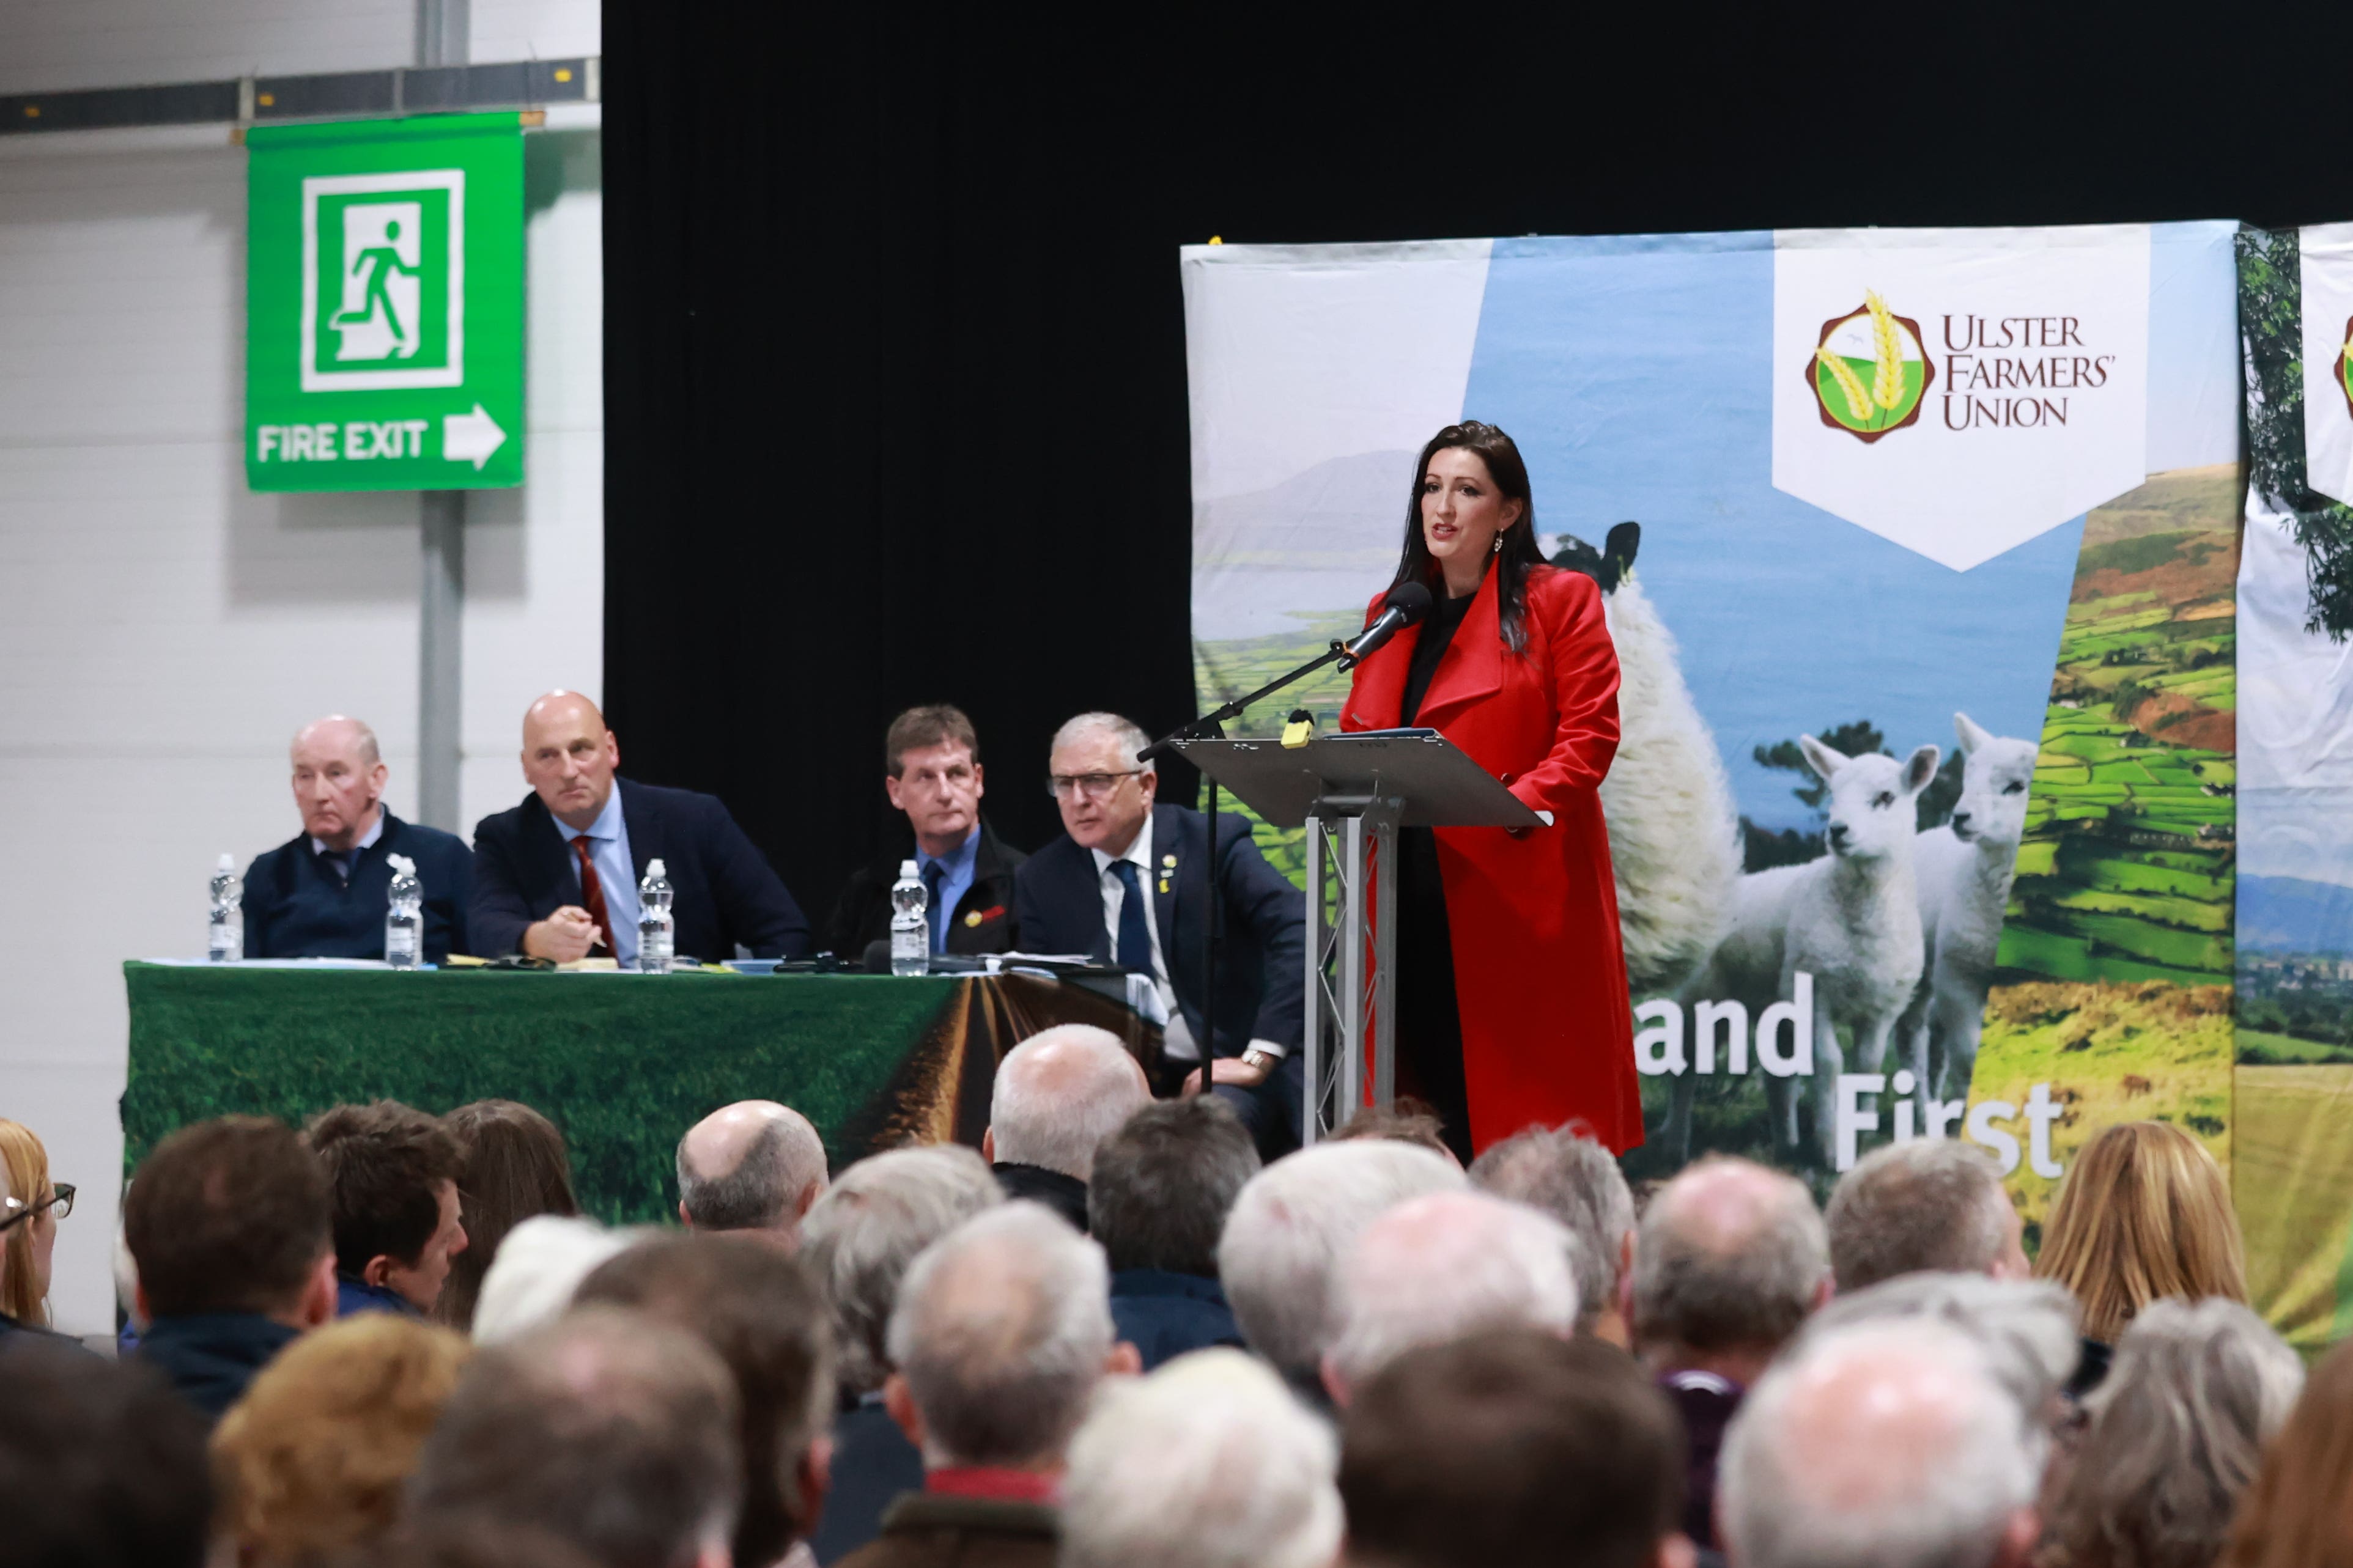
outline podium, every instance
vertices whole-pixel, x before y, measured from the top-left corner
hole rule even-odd
[[[1303,1142],[1312,1144],[1333,1131],[1358,1109],[1391,1105],[1395,1090],[1393,978],[1397,834],[1398,826],[1549,827],[1550,814],[1535,812],[1433,729],[1326,734],[1291,747],[1275,739],[1176,739],[1166,743],[1273,826],[1306,827],[1307,884],[1304,1068],[1306,1100]]]

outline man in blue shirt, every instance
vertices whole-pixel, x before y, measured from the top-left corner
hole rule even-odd
[[[296,735],[290,751],[292,792],[304,830],[287,843],[256,858],[244,878],[245,957],[253,958],[314,957],[383,958],[392,854],[405,855],[416,863],[423,895],[425,962],[441,963],[452,952],[467,952],[466,914],[472,880],[473,855],[462,840],[448,833],[397,819],[381,805],[388,773],[372,729],[355,719],[335,714],[311,723]]]

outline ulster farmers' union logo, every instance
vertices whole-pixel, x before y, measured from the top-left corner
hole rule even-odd
[[[1823,323],[1816,349],[1804,372],[1825,426],[1846,431],[1867,445],[1915,423],[1935,374],[1915,321],[1894,314],[1877,292],[1866,290],[1862,306]]]
[[[447,169],[372,174],[311,177],[303,180],[301,372],[303,391],[448,387],[464,384],[464,171]]]

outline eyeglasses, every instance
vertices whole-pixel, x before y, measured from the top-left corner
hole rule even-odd
[[[1144,770],[1137,769],[1115,773],[1094,773],[1073,775],[1049,775],[1049,794],[1058,800],[1066,800],[1077,795],[1093,799],[1103,798],[1113,791],[1122,780],[1139,775]]]
[[[13,1196],[0,1194],[0,1232],[4,1232],[18,1224],[30,1219],[46,1210],[54,1210],[53,1217],[60,1220],[69,1216],[72,1211],[77,1187],[71,1184],[53,1184],[50,1196],[42,1202],[28,1204]]]

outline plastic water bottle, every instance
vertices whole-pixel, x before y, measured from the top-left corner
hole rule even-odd
[[[416,969],[421,965],[422,890],[413,858],[393,853],[386,858],[393,873],[389,888],[384,957],[391,967],[397,969]]]
[[[891,923],[891,963],[893,975],[923,975],[928,973],[930,940],[927,917],[928,891],[920,877],[916,860],[902,860],[899,878],[890,891],[893,912]]]
[[[666,974],[671,972],[674,956],[674,918],[671,911],[673,892],[662,858],[651,859],[638,889],[639,904],[638,967],[642,973]]]
[[[208,958],[216,963],[240,960],[243,952],[242,883],[232,855],[222,853],[210,883],[210,917]]]

